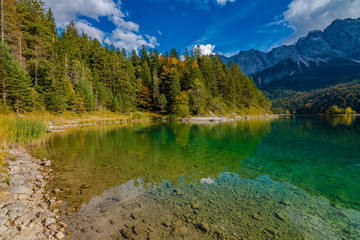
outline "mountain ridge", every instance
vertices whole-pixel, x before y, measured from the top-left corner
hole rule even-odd
[[[237,54],[231,57],[219,56],[228,65],[232,60],[235,64],[239,64],[244,73],[250,75],[254,75],[272,67],[285,60],[291,60],[297,64],[300,69],[302,64],[309,67],[313,61],[314,63],[327,62],[332,59],[340,58],[355,61],[360,61],[360,18],[356,19],[347,18],[334,20],[324,31],[316,30],[310,31],[308,35],[299,39],[299,40],[291,45],[285,45],[275,48],[268,52],[264,52],[252,49],[247,51],[241,51]],[[267,82],[265,79],[265,84],[266,84],[272,81],[270,78]]]

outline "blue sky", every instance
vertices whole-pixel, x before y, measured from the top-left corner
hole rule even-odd
[[[335,19],[351,17],[351,18],[360,17],[360,0],[244,0],[108,0],[45,0],[46,4],[54,11],[56,22],[60,28],[66,26],[71,20],[75,21],[78,29],[99,40],[104,44],[112,44],[117,47],[124,48],[128,51],[139,48],[144,45],[150,48],[155,48],[162,53],[174,47],[182,52],[185,48],[192,49],[197,44],[205,55],[214,52],[222,53],[228,56],[233,55],[242,50],[256,49],[267,51],[282,44],[291,44],[299,38],[306,35],[308,31],[318,29],[322,30]]]

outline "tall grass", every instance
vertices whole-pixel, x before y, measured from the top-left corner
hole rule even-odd
[[[0,146],[4,147],[15,143],[19,143],[21,144],[30,142],[40,138],[46,133],[46,126],[44,122],[40,120],[25,119],[23,118],[7,117],[9,118],[0,118]]]

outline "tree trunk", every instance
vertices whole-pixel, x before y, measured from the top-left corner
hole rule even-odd
[[[82,78],[84,79],[85,78],[84,69],[84,60],[82,60]]]
[[[115,86],[114,81],[114,77],[115,73],[114,75],[115,69],[115,67],[113,63],[112,70],[112,77],[110,81],[110,88],[112,91],[113,95],[115,95],[115,89],[114,84]]]
[[[20,40],[19,43],[19,61],[21,64],[22,58],[22,36],[20,33],[19,40]]]
[[[4,42],[4,15],[3,17],[4,13],[4,9],[3,0],[1,0],[1,40],[3,44]]]
[[[65,82],[68,78],[67,67],[68,67],[67,60],[67,52],[65,55],[65,67],[64,65],[65,69]]]
[[[18,116],[19,112],[19,98],[17,95],[16,104],[16,113]]]
[[[38,36],[37,31],[36,29],[35,36],[35,86],[39,85],[38,84]]]
[[[2,81],[3,93],[3,102],[5,106],[6,104],[6,78],[4,77]]]

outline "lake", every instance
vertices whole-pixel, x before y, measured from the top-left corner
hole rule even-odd
[[[35,157],[51,159],[54,175],[49,180],[48,193],[55,203],[52,207],[61,210],[63,220],[69,224],[69,239],[302,239],[360,239],[360,117],[309,117],[287,116],[276,119],[251,119],[234,122],[193,124],[189,123],[139,123],[78,129],[51,135],[46,143],[31,150]]]

